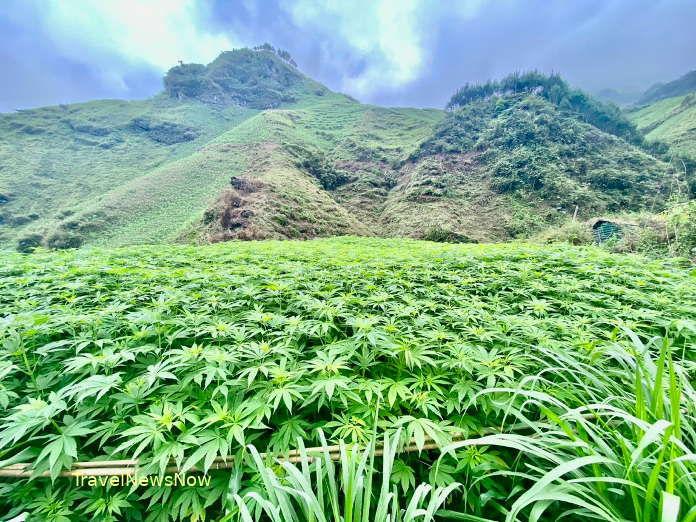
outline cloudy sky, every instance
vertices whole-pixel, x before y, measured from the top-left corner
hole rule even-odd
[[[696,1],[690,0],[174,0],[0,0],[0,111],[99,98],[145,98],[161,90],[161,75],[178,61],[208,63],[222,50],[269,42],[290,52],[303,72],[337,91],[345,92],[365,102],[389,105],[442,107],[454,90],[464,83],[499,77],[513,71],[533,69],[559,72],[576,86],[592,91],[608,88],[626,91],[642,91],[657,81],[669,81],[696,67]]]

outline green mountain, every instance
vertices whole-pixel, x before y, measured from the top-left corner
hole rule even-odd
[[[669,194],[670,166],[641,150],[642,137],[618,110],[570,88],[558,76],[514,75],[497,84],[460,90],[447,110],[387,108],[366,105],[332,91],[299,73],[287,55],[265,47],[224,52],[209,65],[181,64],[167,72],[164,92],[150,99],[131,102],[112,100],[57,106],[0,115],[0,246],[7,248],[105,246],[178,242],[212,242],[230,239],[305,238],[346,234],[409,237],[464,241],[500,240],[524,235],[577,211],[581,217],[610,211],[658,208]]]
[[[630,110],[627,115],[645,135],[647,140],[661,142],[669,146],[672,151],[696,161],[696,92],[685,95],[664,99],[651,104]]]
[[[610,88],[602,89],[594,93],[595,97],[604,102],[609,102],[621,106],[625,106],[633,104],[641,97],[642,93],[634,91],[621,91]]]
[[[659,83],[649,88],[636,102],[637,105],[643,105],[653,103],[668,98],[684,95],[696,91],[696,69],[673,81],[669,82],[665,84]]]

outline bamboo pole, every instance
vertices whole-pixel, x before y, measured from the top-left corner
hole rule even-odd
[[[58,476],[65,477],[76,477],[134,475],[139,471],[137,460],[131,459],[124,460],[80,462],[73,463],[73,469],[62,471]],[[0,477],[7,477],[18,478],[35,476],[40,477],[50,477],[50,472],[43,472],[37,475],[26,469],[32,465],[28,463],[16,463],[0,469]],[[327,452],[332,460],[336,461],[340,460],[340,445],[321,447],[311,447],[304,450],[310,462]],[[279,462],[299,463],[302,459],[300,450],[292,450],[283,454],[265,453],[260,454],[261,458],[275,457]],[[224,457],[216,457],[209,469],[214,470],[231,468],[234,464],[234,456]],[[403,453],[419,451],[414,439],[410,439],[404,448],[399,451]],[[420,450],[429,451],[440,447],[429,437],[425,437],[426,442]],[[181,468],[176,465],[165,467],[165,473],[179,473]],[[191,472],[203,472],[203,469],[197,466],[193,466],[186,471]],[[383,456],[383,447],[378,446],[375,451],[375,456]],[[461,439],[461,434],[456,434],[451,440]]]
[[[135,475],[139,470],[139,461],[134,459],[113,460],[81,461],[73,463],[72,469],[63,471],[58,475],[62,477],[116,476],[125,475]],[[43,472],[37,475],[29,469],[31,463],[17,463],[0,468],[0,477],[18,478],[35,477],[49,477],[51,472]],[[327,452],[332,460],[336,461],[340,459],[340,444],[330,446],[305,448],[304,452],[310,462]],[[401,453],[408,453],[418,451],[429,451],[440,448],[430,436],[424,438],[425,443],[422,448],[417,447],[415,438],[408,440],[405,446],[397,452]],[[300,449],[296,449],[281,453],[260,453],[261,458],[274,458],[281,462],[288,462],[293,463],[302,461]],[[532,429],[528,424],[521,423],[509,426],[507,430],[491,427],[483,429],[481,435],[499,433],[515,433]],[[209,469],[211,470],[232,468],[234,464],[234,456],[216,457]],[[178,465],[170,465],[165,468],[165,473],[179,473],[181,469]],[[460,432],[452,433],[451,441],[463,440],[466,436]],[[584,420],[597,419],[600,415],[590,413],[581,415]],[[383,450],[381,446],[376,446],[375,456],[383,456]],[[203,472],[202,468],[195,466],[188,469],[187,472]],[[175,463],[171,459],[170,464]]]

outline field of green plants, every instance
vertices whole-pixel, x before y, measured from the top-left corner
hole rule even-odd
[[[17,463],[30,463],[34,477],[0,476],[0,521],[28,512],[32,521],[173,520],[378,522],[448,520],[491,521],[591,520],[688,522],[696,520],[696,351],[696,271],[677,262],[610,254],[593,247],[514,245],[452,245],[403,239],[346,238],[296,242],[229,242],[204,247],[176,246],[4,254],[0,270],[0,468],[18,469]],[[167,468],[210,477],[209,486],[86,486],[60,474],[79,462],[138,458],[140,474],[165,475]],[[313,459],[300,448],[325,445],[338,446]],[[287,454],[299,448],[299,455],[283,462],[259,453]],[[221,459],[235,455],[232,466],[218,470]]]

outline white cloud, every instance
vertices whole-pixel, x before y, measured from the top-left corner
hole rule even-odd
[[[222,51],[241,46],[242,42],[229,33],[206,27],[204,10],[212,4],[203,0],[24,0],[33,4],[33,9],[24,11],[40,17],[39,21],[26,18],[21,22],[31,32],[36,25],[42,24],[42,32],[50,38],[58,54],[77,63],[88,63],[91,71],[105,83],[126,92],[127,88],[124,80],[136,65],[149,65],[162,73],[179,61],[208,63]],[[438,31],[438,24],[446,17],[464,20],[475,16],[489,0],[463,0],[454,3],[438,0],[352,0],[348,3],[329,0],[278,0],[279,8],[290,15],[295,25],[311,38],[321,40],[321,59],[324,63],[341,62],[336,66],[344,72],[338,88],[367,100],[377,93],[402,88],[429,72],[429,50]],[[242,2],[248,11],[258,11],[261,0],[228,0]]]
[[[116,53],[134,61],[142,61],[163,71],[176,64],[178,60],[208,63],[222,51],[233,48],[233,41],[225,35],[207,33],[198,25],[200,4],[195,0],[63,0],[59,2],[40,2],[47,27],[64,54],[78,58],[95,52]]]
[[[490,0],[461,0],[457,2],[434,0],[353,0],[349,2],[337,2],[329,0],[285,0],[282,7],[292,15],[294,22],[307,32],[324,35],[328,46],[335,46],[337,41],[347,46],[365,58],[365,67],[357,75],[344,77],[342,89],[359,97],[369,97],[376,92],[400,88],[418,79],[429,65],[428,53],[433,39],[437,36],[438,24],[445,18],[455,18],[462,20],[473,19]],[[325,50],[325,55],[330,55],[330,51]]]
[[[424,51],[421,40],[423,27],[418,26],[419,11],[427,7],[427,0],[354,0],[349,3],[308,0],[295,0],[284,4],[285,9],[290,12],[296,24],[309,32],[321,32],[334,41],[337,36],[339,41],[366,58],[366,66],[357,76],[344,78],[344,89],[359,96],[367,95],[377,89],[396,88],[416,79],[422,69],[424,61]]]

